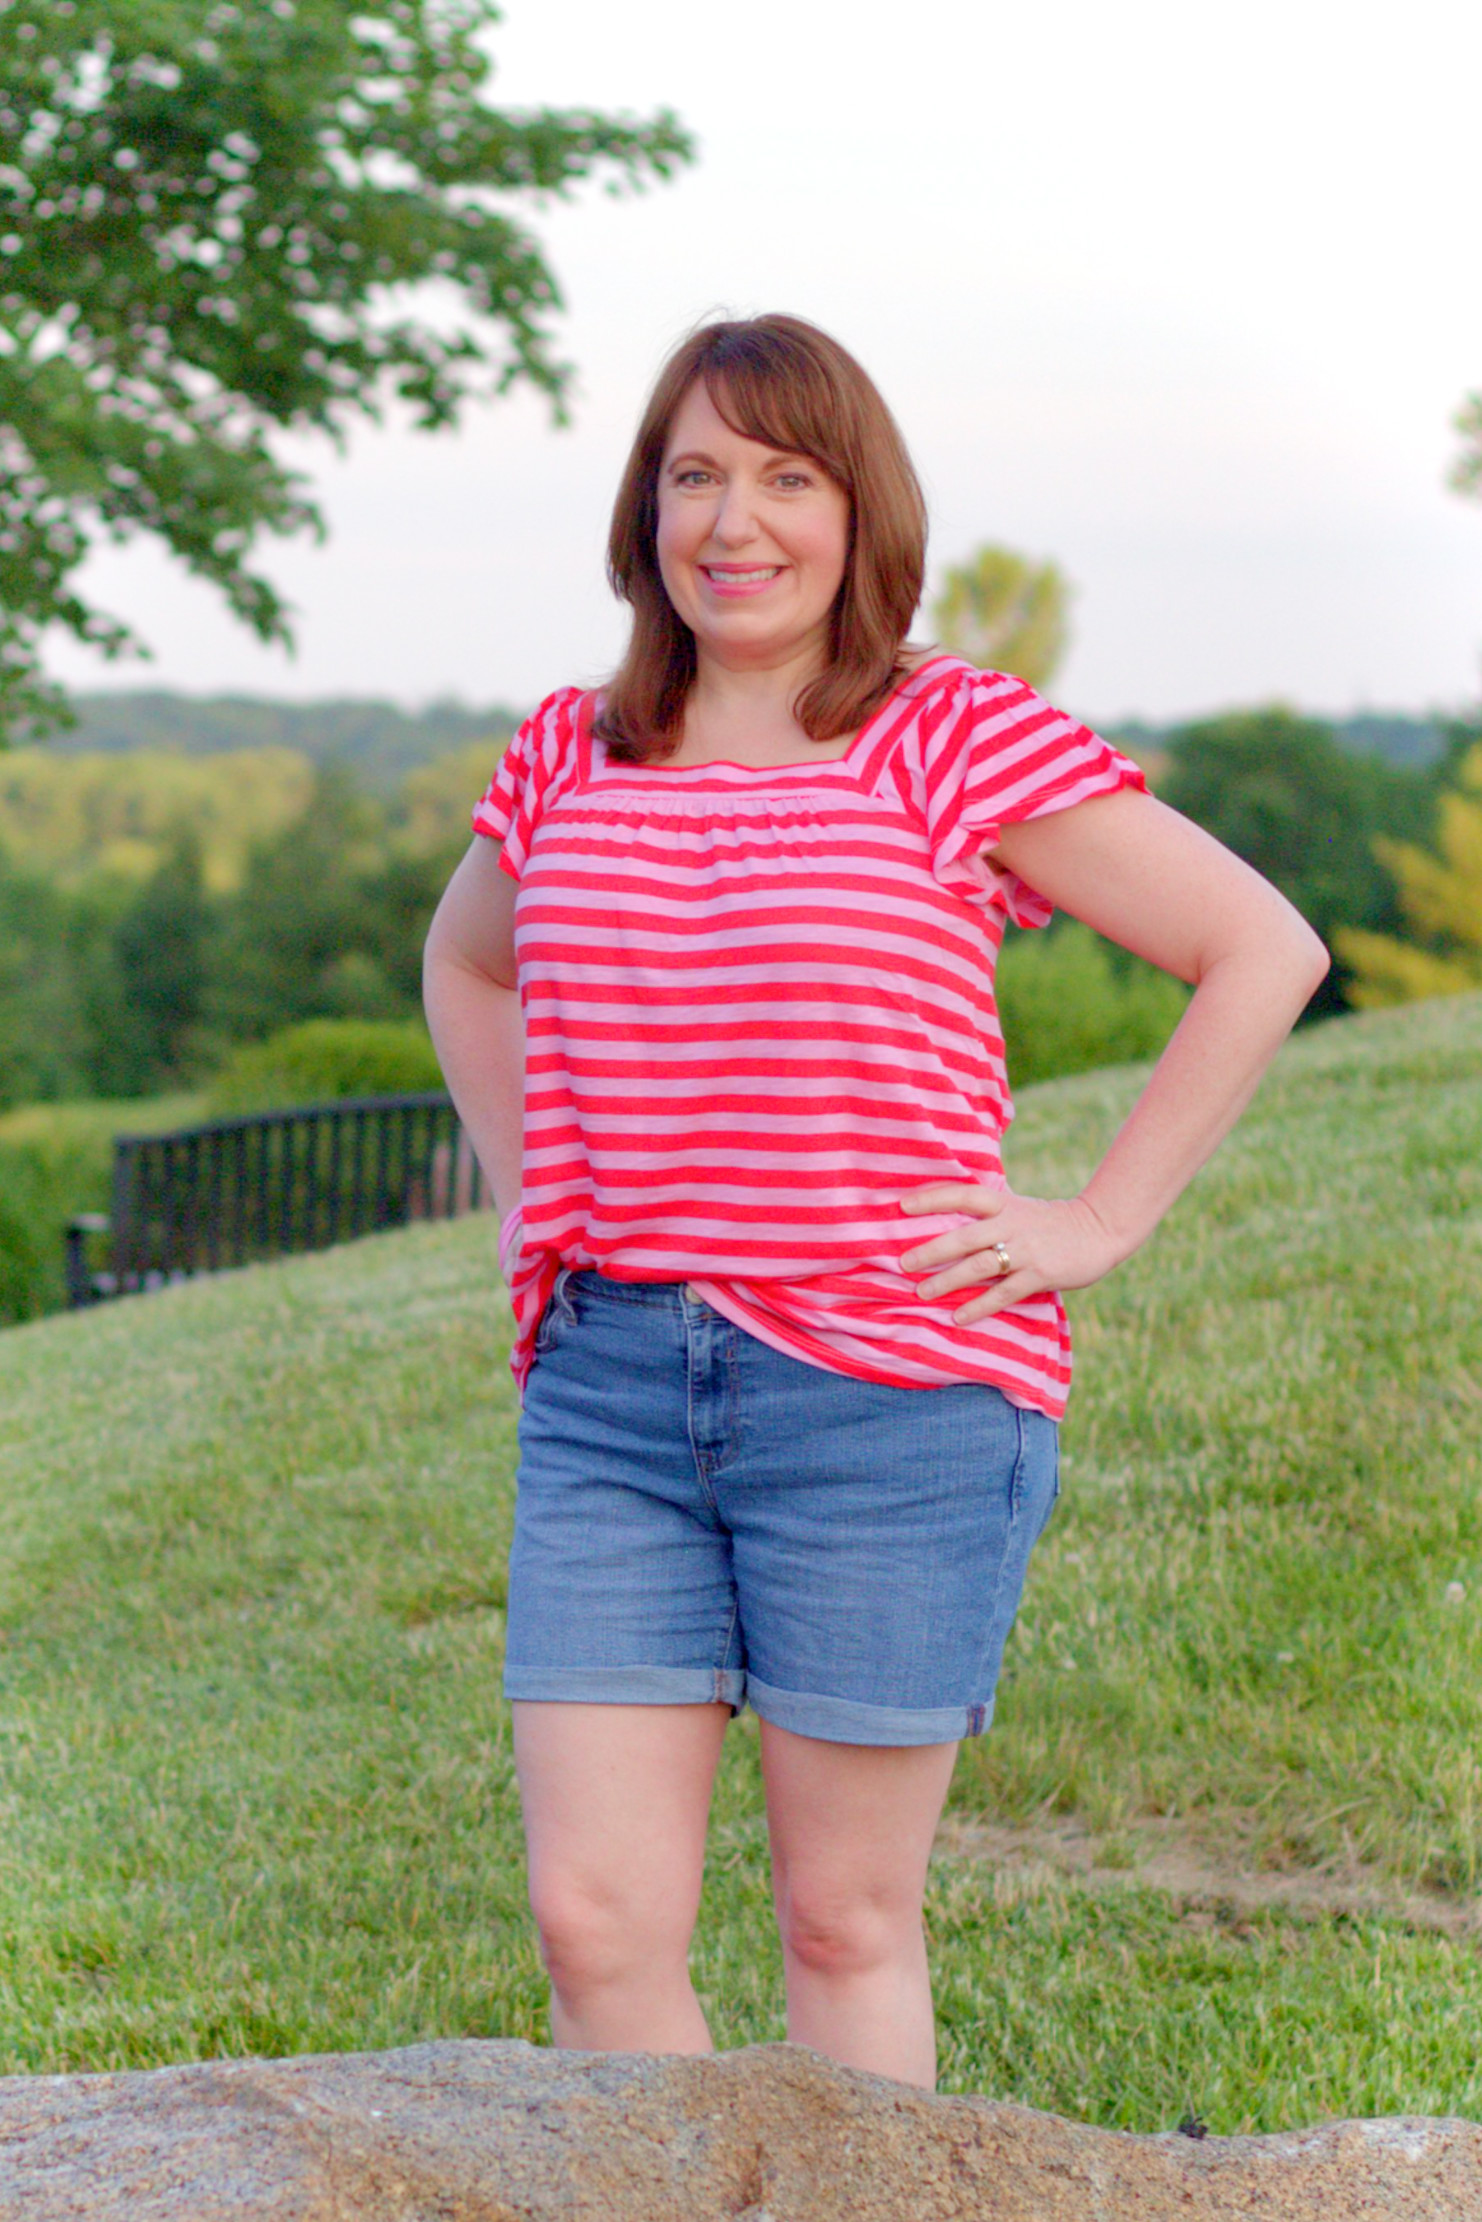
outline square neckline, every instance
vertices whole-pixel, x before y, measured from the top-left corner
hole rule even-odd
[[[775,778],[835,771],[854,777],[856,759],[873,738],[877,725],[913,691],[916,683],[943,664],[965,666],[962,659],[947,651],[937,651],[903,675],[874,713],[865,720],[847,748],[837,756],[797,760],[775,765],[751,765],[730,759],[713,759],[678,766],[667,763],[613,763],[593,726],[600,690],[587,690],[580,705],[578,782],[581,788],[630,775],[665,773],[670,779],[715,774],[743,774],[748,783]]]

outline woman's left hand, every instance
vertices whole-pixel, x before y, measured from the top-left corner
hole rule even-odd
[[[954,1324],[970,1325],[1045,1291],[1088,1286],[1108,1274],[1126,1255],[1086,1199],[1043,1200],[980,1184],[938,1182],[906,1192],[900,1200],[904,1212],[928,1214],[968,1213],[975,1222],[936,1235],[898,1259],[902,1268],[932,1272],[915,1286],[921,1299],[939,1299],[965,1287],[992,1286],[953,1313]],[[1009,1269],[1005,1271],[997,1246],[1008,1252]]]

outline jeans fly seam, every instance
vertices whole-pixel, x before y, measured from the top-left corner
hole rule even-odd
[[[687,1318],[684,1324],[686,1350],[686,1429],[698,1484],[715,1518],[719,1521],[719,1512],[705,1458],[697,1441],[695,1403],[695,1356],[693,1340]]]

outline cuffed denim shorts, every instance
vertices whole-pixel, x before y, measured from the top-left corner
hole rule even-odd
[[[857,1380],[786,1355],[730,1322],[678,1282],[636,1283],[563,1267],[541,1321],[523,1406],[504,1689],[511,1700],[646,1704],[727,1703],[801,1735],[850,1744],[904,1746],[950,1742],[985,1730],[1032,1549],[1057,1497],[1057,1426],[1045,1415],[1013,1405],[992,1385],[963,1383],[918,1390]]]

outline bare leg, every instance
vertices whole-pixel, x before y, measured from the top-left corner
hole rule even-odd
[[[530,1897],[552,1986],[551,2028],[557,2046],[696,2054],[714,2049],[688,1971],[688,1948],[698,1908],[710,1796],[729,1707],[724,1705],[618,1705],[516,1701],[513,1706],[515,1752],[529,1857]]]
[[[921,1910],[930,1851],[955,1762],[956,1744],[895,1748],[844,1745],[800,1736],[763,1721],[761,1733],[777,1911],[784,1949],[789,2037],[846,2064],[933,2089],[936,2071],[935,2032]]]

